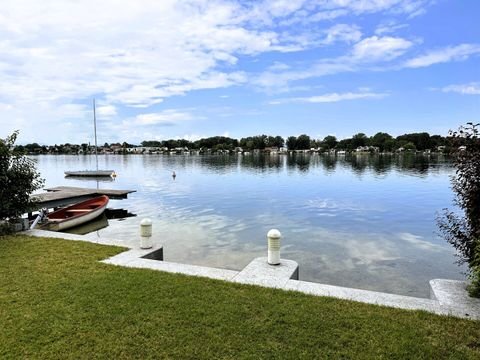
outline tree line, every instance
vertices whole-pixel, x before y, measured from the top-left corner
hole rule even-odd
[[[140,144],[145,147],[165,147],[171,149],[179,147],[186,147],[190,149],[199,149],[206,148],[214,150],[233,150],[240,146],[244,151],[261,150],[274,147],[279,148],[286,147],[290,150],[300,150],[317,149],[321,151],[336,150],[354,151],[359,147],[377,147],[380,152],[391,152],[403,148],[406,150],[416,150],[423,151],[429,149],[436,149],[440,146],[444,146],[448,145],[448,137],[444,137],[440,135],[431,135],[426,132],[404,134],[396,137],[384,132],[379,132],[370,137],[363,133],[358,133],[349,138],[338,140],[334,135],[328,135],[321,139],[315,139],[305,134],[297,136],[289,136],[286,140],[281,136],[276,136],[260,135],[243,138],[239,140],[227,137],[220,136],[205,138],[193,142],[184,139],[178,140],[173,139],[161,141],[144,141]]]
[[[264,150],[286,148],[290,150],[306,150],[313,149],[323,152],[333,150],[355,151],[359,147],[370,147],[381,152],[393,152],[400,149],[424,151],[429,149],[437,150],[439,146],[448,146],[448,136],[432,135],[426,132],[404,134],[396,137],[384,132],[379,132],[372,136],[368,136],[363,133],[358,133],[349,138],[338,140],[334,135],[328,135],[321,139],[315,139],[305,134],[297,136],[290,136],[285,139],[281,136],[261,135],[251,136],[238,139],[222,136],[217,136],[191,141],[185,139],[149,140],[142,141],[140,145],[129,144],[128,142],[105,144],[99,149],[113,149],[118,152],[127,149],[141,146],[146,147],[174,149],[181,148],[191,150],[209,149],[213,151],[234,151],[239,148],[243,151]],[[17,145],[16,150],[32,154],[60,153],[61,154],[92,153],[95,149],[89,144],[84,143],[79,145],[68,143],[64,144],[47,146],[36,143],[32,143],[24,145]]]

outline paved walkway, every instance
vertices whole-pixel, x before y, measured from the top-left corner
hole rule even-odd
[[[266,258],[256,258],[241,271],[222,269],[162,261],[163,248],[158,243],[149,249],[139,249],[140,240],[124,241],[103,238],[91,239],[84,236],[38,230],[30,230],[23,233],[27,235],[60,238],[69,240],[93,242],[98,244],[122,246],[129,250],[102,261],[109,264],[137,268],[142,268],[209,278],[286,290],[296,291],[317,296],[324,296],[410,310],[422,310],[441,315],[451,315],[457,317],[480,320],[480,299],[474,299],[467,296],[465,282],[460,281],[437,279],[430,281],[431,293],[431,299],[420,298],[356,289],[322,284],[298,280],[298,265],[295,261],[282,259],[280,265],[271,265],[267,264]]]

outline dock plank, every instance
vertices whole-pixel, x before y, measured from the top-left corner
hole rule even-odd
[[[127,198],[128,194],[135,192],[136,190],[99,189],[93,188],[87,188],[64,186],[56,186],[58,187],[47,188],[45,193],[31,195],[32,199],[37,202],[39,208],[45,207],[49,208],[67,205],[76,202],[102,195],[106,195],[113,199],[123,199]]]

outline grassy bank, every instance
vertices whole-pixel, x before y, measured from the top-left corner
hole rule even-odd
[[[179,358],[183,359],[242,358],[374,358],[460,358],[480,358],[480,322],[443,317],[421,312],[412,312],[308,295],[146,270],[130,269],[103,264],[97,261],[123,251],[118,248],[70,241],[20,236],[0,237],[0,358]]]

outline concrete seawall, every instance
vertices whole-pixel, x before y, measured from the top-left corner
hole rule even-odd
[[[91,239],[85,236],[39,230],[30,230],[22,233],[31,236],[58,238],[76,241],[84,241],[104,245],[112,245],[125,247],[129,250],[102,261],[104,263],[120,266],[148,269],[228,281],[232,282],[300,292],[316,296],[325,296],[409,310],[422,310],[437,314],[480,320],[480,299],[470,298],[465,289],[467,284],[461,281],[437,279],[430,281],[431,298],[427,299],[328,285],[298,280],[299,265],[294,261],[282,259],[279,265],[269,265],[266,258],[257,258],[251,261],[243,270],[238,271],[163,261],[163,247],[158,245],[148,249],[140,249],[138,239],[127,241],[103,238]]]

